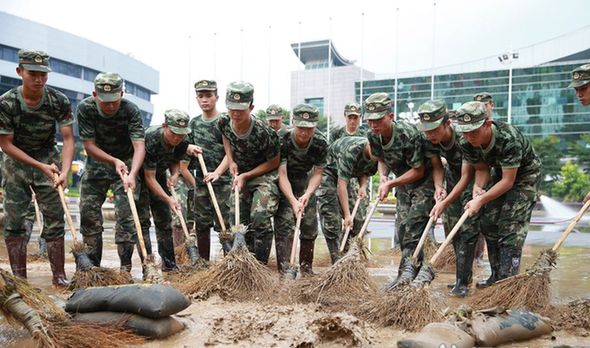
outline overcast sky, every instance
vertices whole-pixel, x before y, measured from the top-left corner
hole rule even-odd
[[[177,108],[188,110],[193,116],[200,112],[194,98],[193,82],[203,78],[216,79],[224,92],[226,83],[241,79],[251,82],[255,88],[255,105],[257,109],[275,103],[290,107],[290,72],[304,68],[290,48],[291,43],[332,38],[335,47],[344,57],[378,74],[417,70],[428,69],[433,65],[441,66],[484,58],[546,40],[590,25],[590,1],[582,0],[455,0],[424,1],[420,0],[396,1],[369,0],[350,2],[296,0],[292,1],[188,1],[169,0],[165,1],[105,0],[92,1],[54,0],[0,0],[0,10],[69,32],[131,55],[160,71],[160,94],[153,97],[155,113],[151,123],[161,123],[164,109]],[[225,110],[222,93],[220,108]]]

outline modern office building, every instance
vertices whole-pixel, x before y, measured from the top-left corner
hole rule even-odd
[[[75,35],[61,31],[51,27],[2,12],[0,12],[0,67],[0,94],[22,83],[15,69],[18,64],[18,49],[23,48],[41,50],[46,52],[51,56],[50,65],[53,71],[49,75],[48,85],[62,91],[71,101],[74,111],[80,101],[90,95],[93,89],[93,81],[98,72],[109,71],[118,73],[125,79],[125,97],[137,104],[141,111],[145,127],[150,125],[154,107],[151,101],[151,96],[158,93],[159,87],[159,75],[158,71],[127,55]],[[73,128],[78,136],[77,123]]]

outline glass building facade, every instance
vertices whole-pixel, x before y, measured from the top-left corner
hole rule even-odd
[[[559,135],[562,140],[578,140],[581,134],[590,133],[590,108],[585,108],[580,105],[572,88],[568,88],[571,78],[571,71],[582,63],[578,61],[555,64],[548,64],[534,67],[513,69],[512,86],[512,112],[511,123],[518,127],[524,134],[535,137],[542,137],[550,135]],[[438,75],[434,77],[434,99],[444,99],[450,109],[455,109],[465,102],[471,100],[475,94],[485,91],[492,94],[495,105],[493,118],[507,122],[509,79],[509,69],[503,70]],[[431,98],[431,76],[398,78],[397,98],[395,98],[395,79],[364,81],[362,98],[360,98],[360,81],[355,83],[357,101],[366,99],[371,93],[386,92],[396,101],[398,115],[408,117],[411,105],[414,113],[420,105]]]

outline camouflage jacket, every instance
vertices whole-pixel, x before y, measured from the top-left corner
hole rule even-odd
[[[364,150],[367,139],[363,137],[350,136],[352,137],[344,137],[338,140],[330,146],[328,152],[327,165],[324,171],[324,175],[329,175],[336,179],[341,179],[348,181],[352,178],[359,178],[364,175],[372,176],[377,171],[377,162],[366,157]]]
[[[431,158],[436,155],[446,159],[447,164],[445,167],[445,179],[453,186],[458,182],[461,176],[461,169],[463,161],[463,155],[460,143],[462,138],[462,134],[456,131],[453,126],[451,126],[452,132],[452,138],[449,144],[446,146],[442,143],[434,144],[425,139],[425,158]]]
[[[145,137],[145,147],[146,152],[143,167],[146,170],[155,170],[158,175],[165,175],[165,172],[171,164],[184,160],[188,161],[189,159],[186,153],[187,148],[189,144],[186,138],[178,145],[174,147],[169,147],[164,143],[163,126],[152,126],[146,130]]]
[[[324,135],[320,132],[316,130],[307,147],[302,149],[297,146],[293,137],[293,132],[292,130],[285,133],[281,139],[281,165],[286,164],[288,176],[290,181],[297,180],[306,180],[310,171],[315,167],[325,168],[327,162],[328,144]]]
[[[498,121],[492,121],[492,130],[493,134],[491,143],[484,149],[480,147],[474,147],[465,139],[460,140],[465,159],[469,163],[473,164],[484,162],[500,176],[502,168],[518,168],[517,174],[515,180],[514,185],[518,187],[527,187],[535,185],[540,174],[540,169],[541,163],[528,139],[514,126]]]
[[[349,136],[355,136],[366,137],[367,133],[367,129],[362,126],[364,125],[359,125],[359,126],[354,134],[349,134],[346,130],[346,126],[344,126],[337,128],[332,132],[330,134],[330,139],[331,143],[335,143],[334,142],[342,137]]]
[[[248,172],[263,163],[274,158],[279,155],[280,149],[278,136],[275,131],[258,118],[251,116],[250,120],[251,122],[250,128],[245,135],[237,135],[232,128],[229,116],[223,115],[218,122],[219,128],[224,136],[228,139],[232,149],[234,159],[238,165],[239,173]]]
[[[18,86],[8,91],[0,97],[0,134],[13,134],[13,144],[26,153],[30,155],[39,150],[46,150],[55,148],[56,142],[56,122],[62,127],[69,126],[74,123],[70,102],[64,94],[50,87],[45,87],[43,96],[40,105],[34,109],[27,106],[23,99],[21,91],[23,86]]]
[[[102,150],[108,154],[123,161],[132,158],[134,151],[132,141],[139,140],[144,140],[145,131],[144,130],[141,114],[138,107],[133,103],[126,99],[122,99],[120,107],[116,114],[109,116],[105,116],[100,109],[93,97],[88,97],[81,101],[77,109],[77,119],[79,126],[80,139],[83,141],[90,140],[94,140],[97,146]]]
[[[203,157],[207,167],[208,172],[214,171],[222,161],[225,155],[222,136],[221,132],[218,126],[218,122],[223,113],[211,120],[205,120],[202,115],[192,118],[189,124],[191,131],[188,135],[188,142],[192,144],[197,145],[203,148]],[[204,185],[202,170],[197,158],[191,158],[189,166],[190,171],[194,169],[197,185]],[[231,179],[228,169],[214,184],[228,183]]]
[[[402,175],[409,170],[418,167],[424,163],[425,169],[423,178],[407,186],[411,188],[417,187],[426,181],[432,178],[432,168],[431,161],[425,159],[425,142],[427,141],[421,132],[412,125],[404,122],[397,122],[393,121],[393,132],[392,139],[386,144],[382,144],[382,138],[370,131],[367,136],[371,145],[372,154],[384,162],[388,169],[398,177]]]

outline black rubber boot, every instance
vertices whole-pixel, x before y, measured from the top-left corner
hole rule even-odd
[[[197,241],[197,245],[199,252],[200,256],[207,261],[211,260],[210,259],[210,232],[209,230],[207,231],[196,231]],[[225,252],[225,247],[224,250]]]
[[[6,237],[5,242],[9,259],[10,264],[13,275],[25,279],[27,278],[26,259],[26,254],[27,248],[26,237]]]
[[[275,249],[276,253],[277,269],[280,273],[284,273],[289,265],[290,259],[290,254],[292,243],[292,238],[289,238],[289,236],[283,236],[275,235]]]
[[[328,239],[326,238],[325,240],[328,248],[331,259],[332,264],[336,263],[341,257],[339,253],[339,239]]]
[[[170,236],[165,237],[158,240],[158,252],[162,260],[162,268],[161,268],[163,272],[173,272],[180,271],[176,264],[175,258],[174,247],[173,242],[171,234]]]
[[[310,276],[314,275],[312,267],[314,255],[315,240],[300,240],[300,251],[299,255],[300,269],[302,276]]]
[[[52,280],[52,284],[57,287],[65,287],[69,286],[69,282],[66,278],[64,267],[65,263],[65,254],[64,237],[59,237],[52,240],[47,240],[47,247],[48,257],[53,275]]]
[[[87,254],[90,260],[92,261],[93,265],[99,267],[101,262],[102,255],[103,243],[102,235],[98,234],[100,235],[83,236],[83,241],[87,248]]]
[[[117,249],[120,260],[120,270],[129,273],[131,272],[132,264],[132,258],[134,246],[133,243],[117,243]]]
[[[388,289],[393,289],[402,284],[406,283],[411,282],[419,271],[420,267],[420,263],[416,264],[413,263],[411,257],[416,246],[412,248],[408,247],[403,250],[402,255],[398,269],[398,273],[396,278],[385,287]]]
[[[519,273],[521,258],[522,249],[517,247],[511,246],[502,246],[500,249],[500,273],[497,280],[501,280],[511,276],[517,275]]]
[[[272,247],[273,233],[265,233],[262,237],[255,240],[255,256],[258,261],[265,265],[268,264],[268,260],[270,255],[270,252]]]
[[[457,255],[461,252],[459,250],[458,247],[457,242],[453,241],[453,246],[454,254]],[[457,281],[456,281],[453,283],[447,284],[447,288],[450,289],[452,289],[456,287]],[[471,285],[473,281],[472,277],[473,273],[471,271],[467,284],[469,286]],[[458,277],[458,272],[456,269],[456,280]],[[478,251],[475,251],[474,254],[475,256],[475,253]],[[456,261],[457,263],[457,258]]]
[[[458,297],[466,297],[469,292],[469,283],[472,276],[472,271],[475,249],[475,245],[470,245],[460,244],[455,248],[456,262],[456,283],[451,291],[451,295]]]
[[[476,285],[477,288],[485,288],[490,286],[498,280],[500,268],[500,255],[498,243],[497,241],[486,240],[486,244],[491,271],[491,275],[488,279],[478,282]]]

